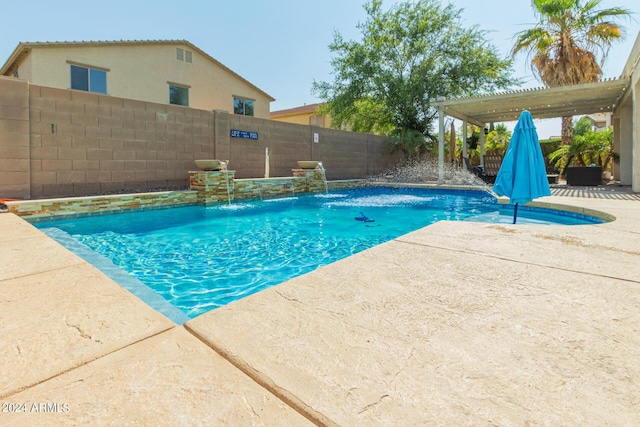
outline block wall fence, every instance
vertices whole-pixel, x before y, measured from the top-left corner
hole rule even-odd
[[[387,154],[385,137],[234,115],[224,111],[206,111],[177,106],[151,103],[72,90],[64,90],[33,85],[21,79],[0,77],[0,198],[32,199],[54,197],[79,196],[151,189],[181,188],[189,186],[189,171],[197,170],[194,159],[214,159],[229,160],[229,169],[235,170],[235,178],[262,178],[265,171],[265,148],[269,149],[271,177],[291,176],[297,160],[319,160],[323,162],[329,180],[365,178],[397,163],[401,158]],[[257,133],[258,140],[231,137],[231,129]]]

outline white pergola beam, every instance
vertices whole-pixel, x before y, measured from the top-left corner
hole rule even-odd
[[[550,118],[613,111],[620,102],[627,91],[631,80],[626,77],[619,79],[561,87],[537,89],[529,89],[485,96],[446,100],[438,100],[432,104],[437,108],[442,107],[446,115],[480,126],[486,123],[516,121],[523,110],[529,110],[534,118]]]

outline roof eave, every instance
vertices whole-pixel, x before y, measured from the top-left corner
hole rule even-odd
[[[182,42],[205,57],[233,75],[259,92],[267,98],[268,98],[269,102],[274,102],[276,99],[258,87],[229,68],[187,40],[182,41]]]
[[[0,75],[4,75],[11,70],[22,54],[32,47],[65,46],[89,46],[112,45],[123,45],[166,44],[183,44],[198,52],[212,62],[225,70],[263,95],[271,102],[276,101],[273,97],[214,58],[187,40],[122,40],[118,41],[88,41],[76,42],[72,41],[54,42],[20,42],[9,58],[0,70]]]
[[[0,75],[6,75],[12,69],[14,64],[23,53],[27,50],[24,43],[19,43],[0,70]]]

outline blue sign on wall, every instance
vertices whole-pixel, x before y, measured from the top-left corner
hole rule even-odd
[[[229,135],[233,138],[241,138],[258,140],[258,134],[257,132],[253,132],[245,131],[241,130],[231,129],[231,134]]]

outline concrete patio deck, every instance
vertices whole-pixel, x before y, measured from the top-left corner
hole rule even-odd
[[[640,196],[620,187],[592,188],[553,188],[553,195],[541,201],[604,211],[617,217],[616,221],[599,225],[567,226],[502,225],[443,221],[205,314],[178,327],[94,268],[15,215],[0,213],[0,425],[366,425],[640,425]]]

